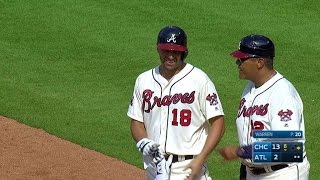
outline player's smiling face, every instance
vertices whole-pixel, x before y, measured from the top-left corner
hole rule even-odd
[[[162,50],[158,49],[159,57],[160,55],[161,65],[163,69],[164,67],[164,70],[173,72],[178,71],[179,71],[184,67],[184,63],[182,60],[182,56],[183,52],[178,51]]]

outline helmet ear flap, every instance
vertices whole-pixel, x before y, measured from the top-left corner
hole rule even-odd
[[[182,59],[183,60],[187,57],[188,53],[188,48],[187,50],[183,52],[181,60]]]

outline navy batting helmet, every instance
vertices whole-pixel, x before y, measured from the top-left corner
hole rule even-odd
[[[160,30],[157,40],[157,45],[158,49],[163,50],[167,50],[178,51],[183,52],[183,55],[182,60],[186,58],[188,52],[187,43],[187,36],[185,32],[180,27],[174,26],[167,26]]]
[[[249,35],[241,39],[238,50],[230,54],[232,56],[236,58],[241,58],[260,57],[268,57],[273,58],[275,55],[275,48],[273,42],[269,38],[262,35]]]

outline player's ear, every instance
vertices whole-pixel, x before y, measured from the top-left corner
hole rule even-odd
[[[258,69],[262,69],[265,65],[265,63],[266,63],[264,58],[258,58],[257,63],[257,67]]]
[[[182,59],[181,57],[182,61],[187,57],[188,53],[188,49],[182,53]]]

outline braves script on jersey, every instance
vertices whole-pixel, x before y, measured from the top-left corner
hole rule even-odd
[[[220,101],[214,85],[205,73],[199,69],[187,63],[184,68],[169,81],[159,74],[159,66],[141,74],[136,81],[133,95],[127,115],[131,118],[144,123],[147,132],[148,138],[160,144],[159,148],[162,153],[182,155],[194,155],[199,154],[203,147],[207,137],[209,124],[207,120],[215,116],[224,115]]]
[[[238,130],[238,137],[241,146],[245,145],[252,144],[252,130],[301,130],[305,136],[305,131],[303,113],[303,107],[301,99],[296,90],[291,83],[284,78],[281,74],[278,73],[259,88],[255,88],[253,83],[249,82],[245,89],[241,98],[236,122]],[[243,164],[252,165],[250,160],[243,160]]]

